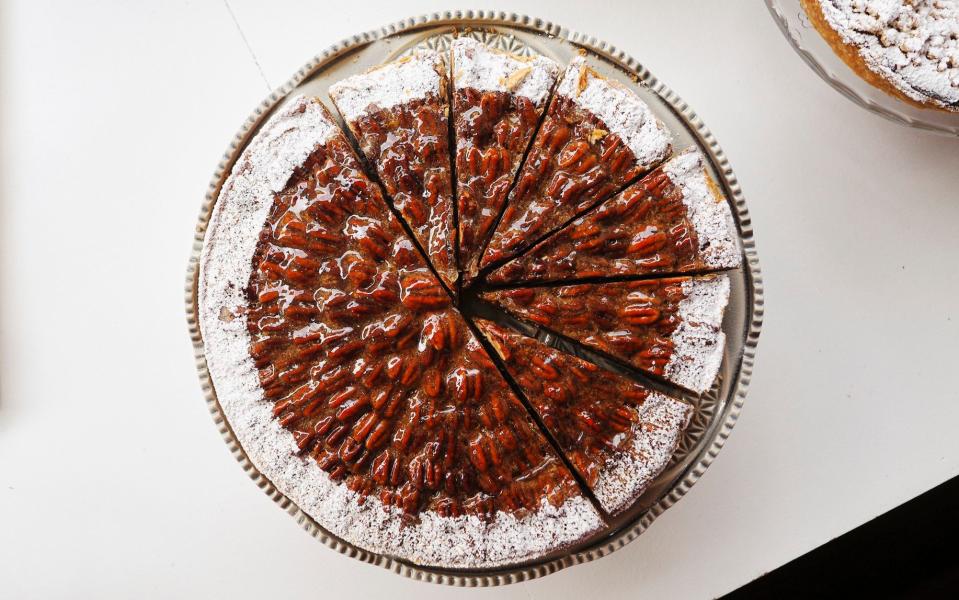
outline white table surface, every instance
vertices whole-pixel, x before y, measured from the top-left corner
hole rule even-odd
[[[195,219],[210,176],[229,140],[254,106],[316,52],[342,38],[404,17],[447,7],[422,1],[337,3],[342,11],[321,2],[41,2],[18,0],[0,4],[0,316],[0,596],[7,598],[368,598],[540,598],[709,597],[725,593],[959,473],[959,395],[955,381],[959,362],[959,140],[906,129],[866,113],[826,86],[794,54],[758,0],[600,3],[602,10],[566,2],[492,2],[493,7],[536,15],[610,41],[637,57],[695,108],[721,142],[740,178],[752,213],[765,282],[767,311],[753,383],[742,418],[717,461],[692,491],[637,541],[607,558],[535,581],[494,590],[454,590],[408,580],[337,554],[314,540],[249,481],[221,441],[202,400],[182,311],[183,280]]]

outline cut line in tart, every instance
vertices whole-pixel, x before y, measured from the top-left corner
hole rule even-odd
[[[689,149],[671,159],[648,175],[536,245],[527,252],[490,273],[487,278],[490,283],[499,284],[538,281],[565,281],[615,276],[643,276],[660,273],[682,274],[735,268],[741,264],[741,253],[729,204],[706,169],[703,155],[697,149]]]
[[[517,255],[540,239],[613,194],[666,159],[671,151],[671,134],[636,93],[625,86],[597,74],[580,55],[570,62],[557,86],[544,120],[507,201],[505,210],[484,254],[480,266],[484,268],[495,266]]]
[[[692,414],[691,406],[596,365],[486,320],[477,319],[477,325],[498,353],[510,374],[539,415],[540,419],[608,514],[615,515],[632,505],[669,463]]]
[[[330,96],[366,157],[375,168],[393,204],[405,220],[449,289],[455,289],[458,276],[455,252],[455,234],[449,144],[447,68],[440,53],[431,51],[423,51],[337,82],[330,89]]]
[[[604,526],[595,509],[507,385],[385,203],[375,183],[368,179],[348,142],[318,101],[298,96],[271,118],[242,154],[218,199],[202,253],[198,300],[207,361],[219,401],[239,441],[253,462],[281,491],[331,532],[361,547],[429,566],[486,567],[542,556],[569,546]]]
[[[563,335],[589,348],[611,356],[633,367],[657,376],[696,393],[706,392],[715,380],[721,364],[725,339],[721,326],[730,291],[728,276],[715,275],[594,284],[581,284],[552,287],[521,288],[484,292],[480,297],[521,318]]]
[[[523,157],[535,132],[560,69],[556,62],[541,56],[527,57],[497,51],[470,37],[458,37],[451,43],[453,114],[457,187],[459,257],[466,283],[476,276],[482,251],[502,208]]]

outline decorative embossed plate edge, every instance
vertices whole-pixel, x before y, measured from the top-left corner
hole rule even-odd
[[[606,42],[533,17],[497,11],[468,10],[434,13],[401,21],[335,43],[299,69],[291,79],[270,94],[253,112],[233,139],[215,171],[202,204],[186,276],[185,302],[188,328],[193,344],[197,370],[211,415],[234,456],[257,485],[301,524],[311,535],[338,552],[414,579],[456,586],[481,587],[514,583],[547,575],[576,564],[592,561],[625,546],[648,528],[656,518],[686,494],[715,459],[739,417],[751,379],[764,310],[762,280],[749,214],[740,185],[723,151],[700,118],[682,100],[635,59]],[[421,567],[395,558],[366,551],[331,534],[285,496],[251,463],[234,435],[220,407],[206,364],[198,321],[196,300],[199,257],[208,221],[220,189],[239,154],[260,124],[292,91],[344,56],[376,42],[388,43],[398,35],[443,26],[466,28],[496,27],[541,35],[546,42],[570,44],[595,55],[644,85],[675,113],[700,148],[709,156],[714,171],[730,199],[740,233],[744,254],[742,296],[739,306],[729,308],[742,311],[742,337],[731,340],[739,350],[727,355],[720,382],[701,399],[693,399],[698,411],[678,452],[687,452],[682,465],[673,464],[667,472],[682,466],[679,473],[668,479],[666,488],[658,492],[655,502],[616,527],[612,533],[561,556],[490,570],[447,570]]]

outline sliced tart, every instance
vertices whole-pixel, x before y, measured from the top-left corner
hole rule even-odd
[[[592,491],[604,511],[613,516],[631,506],[668,464],[690,419],[692,408],[689,404],[666,396],[629,379],[486,320],[478,319],[477,325],[498,353],[510,374],[539,415],[544,425]]]
[[[481,297],[522,318],[559,333],[592,349],[606,354],[634,367],[663,378],[696,393],[703,393],[713,385],[722,361],[725,337],[721,325],[730,290],[728,276],[715,275],[597,284],[582,284],[553,287],[522,288],[485,292]]]
[[[737,233],[728,202],[706,169],[703,156],[698,150],[690,149],[673,158],[645,177],[536,245],[529,251],[489,274],[488,281],[495,284],[518,282],[569,280],[664,273],[676,274],[735,268],[742,262]]]
[[[545,236],[616,192],[666,159],[671,151],[671,134],[636,93],[619,83],[601,76],[591,69],[583,58],[578,56],[571,61],[556,89],[545,118],[507,201],[506,207],[481,261],[482,268],[495,266],[515,256]]]
[[[601,517],[500,374],[386,204],[377,185],[366,176],[349,143],[319,100],[300,96],[287,102],[259,131],[238,160],[214,207],[200,260],[198,303],[206,360],[220,406],[248,459],[279,491],[331,533],[359,547],[428,567],[484,568],[538,558],[564,549],[603,528]]]
[[[439,52],[423,51],[414,55],[378,67],[336,83],[330,87],[330,96],[366,157],[374,167],[395,207],[407,223],[442,279],[453,290],[458,276],[455,254],[454,212],[451,182],[446,67]]]
[[[522,159],[529,145],[560,70],[558,63],[542,56],[528,57],[499,52],[471,38],[461,37],[454,40],[451,45],[453,114],[455,136],[459,248],[459,258],[464,274],[464,282],[475,277],[483,247],[499,215]]]

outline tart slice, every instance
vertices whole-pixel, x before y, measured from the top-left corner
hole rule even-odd
[[[508,371],[537,412],[546,427],[608,514],[614,515],[631,506],[668,464],[690,419],[692,407],[588,362],[550,347],[534,339],[499,326],[489,321],[478,319],[477,324],[501,357]]]
[[[393,204],[405,220],[448,288],[453,290],[458,276],[455,255],[454,211],[451,184],[446,67],[439,53],[424,51],[335,83],[330,89],[331,97],[366,157],[375,168]]]
[[[671,135],[649,108],[632,90],[593,71],[582,57],[577,56],[570,63],[557,87],[546,116],[507,202],[506,208],[480,264],[484,268],[497,265],[518,254],[556,229],[608,197],[667,158],[671,149]]]
[[[198,304],[206,361],[219,403],[244,452],[260,474],[326,530],[356,546],[426,566],[453,568],[485,568],[540,557],[566,548],[603,527],[601,518],[478,342],[384,200],[377,185],[366,176],[349,143],[318,99],[298,97],[285,104],[257,133],[239,159],[215,204],[200,260]]]
[[[487,292],[480,296],[500,306],[508,311],[622,361],[634,367],[661,377],[696,393],[703,393],[712,386],[722,361],[725,335],[721,329],[724,311],[729,297],[729,279],[724,275],[703,276],[598,284],[584,284],[554,287],[525,288]]]
[[[475,277],[483,247],[500,213],[521,161],[529,145],[560,70],[559,64],[542,56],[528,57],[499,52],[472,38],[463,37],[453,40],[451,49],[452,67],[454,129],[455,133],[459,247],[459,258],[464,274],[464,281]]]
[[[690,149],[673,158],[650,174],[533,247],[530,251],[490,273],[487,281],[498,284],[516,282],[569,280],[615,276],[642,275],[658,273],[683,273],[734,268],[740,265],[741,257],[736,230],[728,203],[717,185],[705,168],[703,155],[697,150]]]

